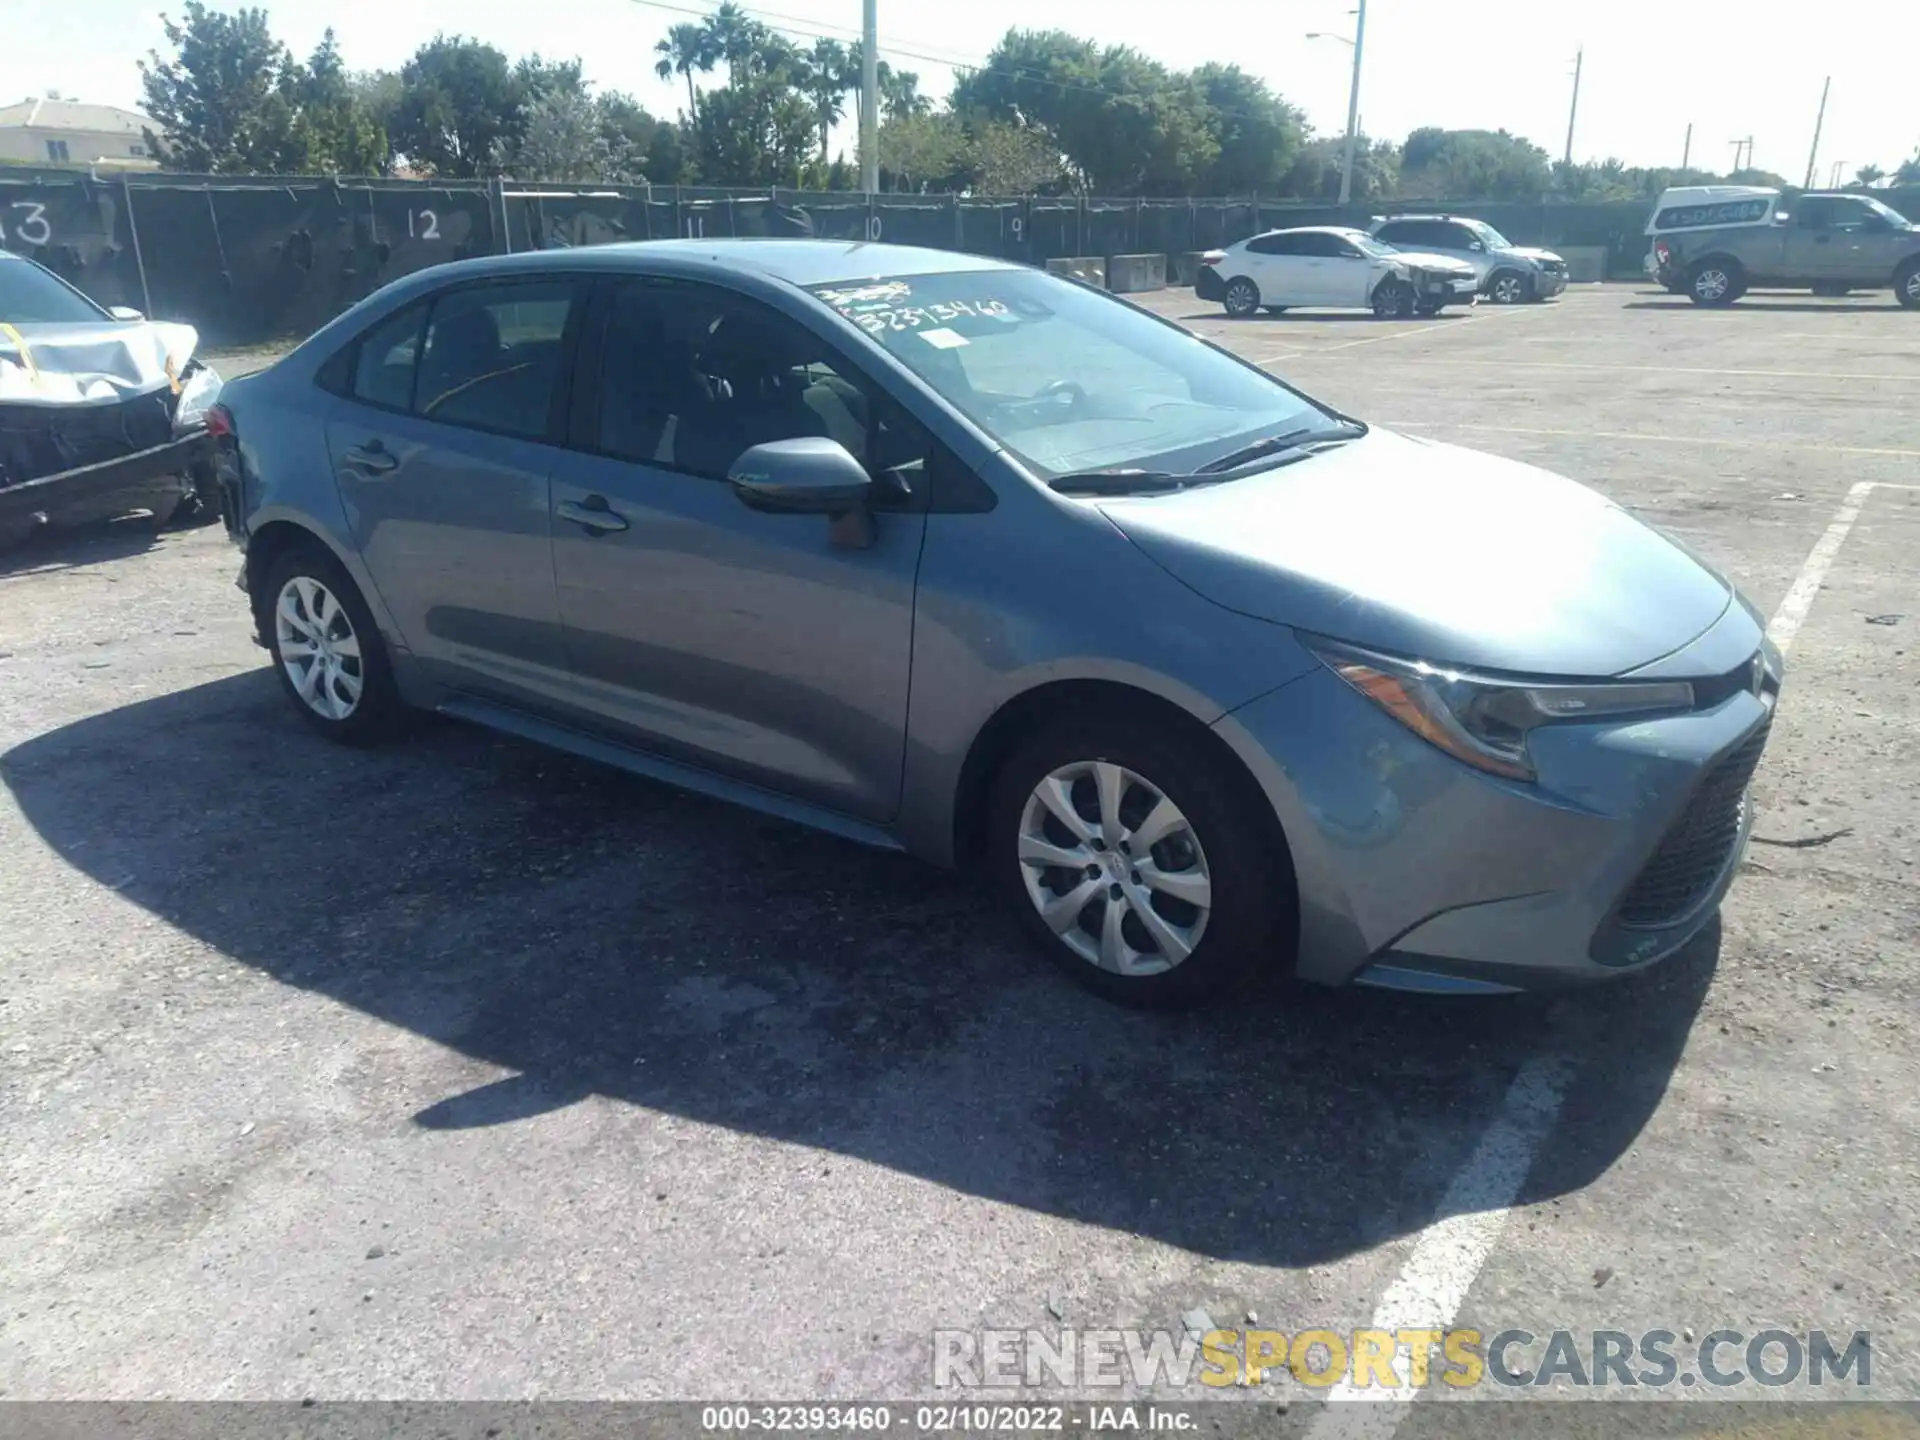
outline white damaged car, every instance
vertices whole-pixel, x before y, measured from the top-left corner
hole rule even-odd
[[[220,377],[195,357],[199,336],[191,326],[146,321],[137,311],[103,308],[45,268],[24,257],[0,251],[0,549],[16,543],[40,527],[83,523],[145,509],[158,524],[199,511],[208,519],[219,513],[208,413],[219,395]]]
[[[1446,304],[1474,305],[1480,287],[1472,265],[1442,255],[1399,249],[1360,230],[1342,227],[1301,227],[1267,232],[1203,255],[1195,286],[1197,298],[1219,302],[1230,316],[1241,318],[1263,309],[1276,314],[1290,308],[1321,307],[1369,308],[1385,319],[1438,314]]]

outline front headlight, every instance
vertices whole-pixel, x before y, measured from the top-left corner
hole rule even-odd
[[[1686,681],[1635,682],[1631,681],[1560,682],[1484,677],[1422,661],[1386,655],[1319,639],[1302,637],[1310,650],[1347,683],[1422,738],[1466,764],[1509,779],[1532,780],[1535,776],[1527,741],[1532,730],[1551,723],[1689,710],[1694,704],[1694,688]]]

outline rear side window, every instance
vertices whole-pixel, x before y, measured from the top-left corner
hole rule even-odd
[[[379,324],[359,341],[349,393],[357,400],[387,409],[407,411],[410,407],[421,332],[427,307],[423,304],[407,307]]]
[[[571,281],[543,281],[466,288],[444,294],[435,301],[421,343],[412,409],[423,418],[530,439],[544,438],[548,433],[562,367],[563,342],[576,288]]]
[[[1266,255],[1283,255],[1300,253],[1296,243],[1299,237],[1290,235],[1266,235],[1253,238],[1247,243],[1247,248],[1250,253]]]

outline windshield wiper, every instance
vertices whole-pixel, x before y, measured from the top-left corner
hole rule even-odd
[[[1358,438],[1366,433],[1366,426],[1351,422],[1344,422],[1333,428],[1303,427],[1258,440],[1202,466],[1194,474],[1199,475],[1216,475],[1269,456],[1292,450],[1312,453],[1306,449],[1321,442],[1337,442]]]
[[[1049,488],[1059,492],[1098,495],[1117,495],[1177,490],[1192,482],[1192,476],[1163,471],[1119,467],[1083,471],[1057,476],[1048,481]]]

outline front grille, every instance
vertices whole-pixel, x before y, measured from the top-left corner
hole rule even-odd
[[[0,485],[9,485],[115,459],[164,444],[171,440],[175,400],[168,389],[117,402],[67,406],[8,406],[0,411]]]
[[[1687,918],[1710,892],[1731,859],[1745,819],[1746,792],[1769,736],[1770,718],[1707,773],[1680,816],[1625,895],[1618,910],[1619,923],[1626,928],[1649,929],[1675,924]]]
[[[1564,268],[1563,262],[1543,258],[1539,263],[1544,272],[1550,274],[1560,274]]]

